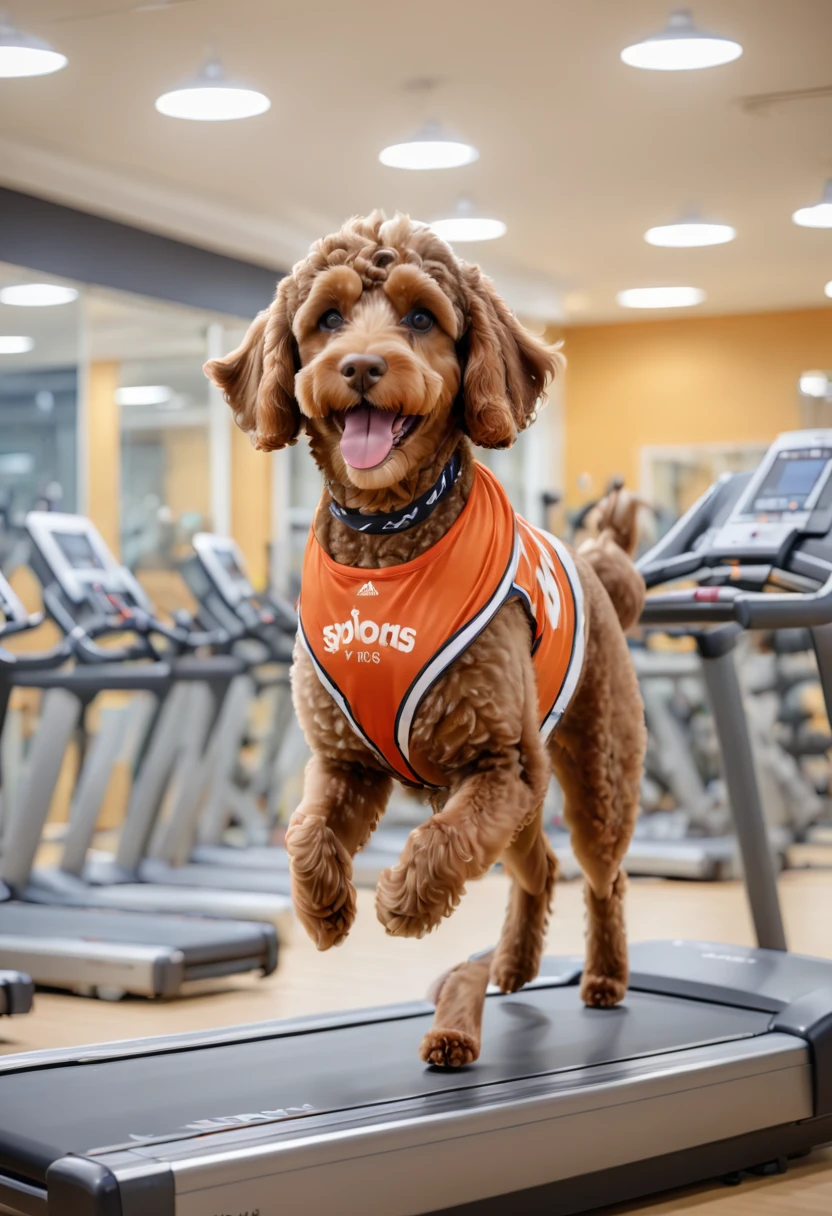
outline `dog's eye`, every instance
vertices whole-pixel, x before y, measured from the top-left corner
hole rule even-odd
[[[424,308],[414,308],[402,319],[401,323],[418,332],[427,332],[433,327],[435,320],[432,314]]]
[[[340,329],[344,323],[344,319],[341,313],[337,309],[333,308],[326,311],[320,318],[318,324],[319,329],[326,331],[332,331]]]

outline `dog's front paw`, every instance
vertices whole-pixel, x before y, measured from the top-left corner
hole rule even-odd
[[[436,1067],[458,1068],[473,1063],[478,1058],[480,1051],[480,1041],[464,1031],[434,1027],[424,1036],[420,1048],[420,1057],[424,1062]]]
[[[389,935],[420,938],[435,928],[441,919],[441,913],[437,915],[436,908],[427,906],[420,897],[413,871],[409,871],[401,864],[381,872],[376,891],[376,910],[378,919]]]
[[[592,974],[585,972],[581,983],[580,996],[585,1005],[596,1008],[612,1008],[623,1000],[627,990],[627,985],[626,981],[613,977]]]
[[[352,862],[348,852],[321,816],[307,815],[299,809],[293,816],[286,834],[286,847],[289,854],[293,904],[298,918],[319,950],[324,951],[343,942],[354,922],[356,910],[356,891],[351,879]]]
[[[376,907],[378,918],[390,935],[399,936],[423,937],[454,911],[464,893],[465,867],[457,855],[459,851],[453,835],[432,821],[412,831],[407,841],[398,864],[382,872],[377,886]]]

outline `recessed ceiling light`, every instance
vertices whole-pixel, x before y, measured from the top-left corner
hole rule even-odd
[[[67,57],[56,51],[46,42],[16,28],[0,14],[0,78],[15,78],[45,75],[59,70],[68,64]]]
[[[34,338],[26,336],[0,336],[0,354],[16,354],[27,353],[33,349],[35,345]]]
[[[705,291],[694,287],[683,286],[679,287],[656,287],[627,289],[618,293],[616,299],[622,307],[637,309],[657,309],[695,306],[706,299]]]
[[[799,380],[799,389],[802,394],[814,398],[822,398],[826,397],[830,387],[827,373],[820,371],[811,371],[801,374]]]
[[[0,289],[0,303],[13,306],[28,307],[43,307],[60,305],[70,303],[77,299],[79,293],[76,289],[56,284],[36,283],[13,285]]]
[[[793,213],[792,218],[794,223],[800,226],[815,228],[832,228],[832,177],[826,181],[820,201],[810,206],[799,209]]]
[[[642,69],[665,71],[677,71],[701,69],[731,62],[742,54],[742,46],[732,39],[698,30],[694,24],[690,10],[682,9],[671,12],[665,29],[623,49],[620,56],[624,63]]]
[[[211,122],[236,120],[256,116],[265,112],[270,108],[271,102],[265,94],[227,80],[218,61],[210,60],[204,66],[199,76],[176,89],[163,94],[155,102],[156,110],[166,116],[195,121]]]
[[[139,385],[118,388],[115,392],[115,402],[120,406],[138,406],[161,405],[170,401],[173,396],[173,391],[170,387],[161,385]]]
[[[500,238],[507,232],[507,226],[503,221],[478,214],[469,200],[463,198],[457,204],[452,215],[446,218],[434,221],[429,226],[434,233],[451,244],[484,241]]]
[[[675,223],[652,227],[645,232],[645,241],[653,246],[680,248],[685,247],[700,247],[723,244],[732,241],[736,235],[735,229],[729,225],[705,221],[692,217],[683,219]]]
[[[410,170],[432,170],[459,167],[472,163],[478,159],[479,153],[476,147],[446,132],[437,121],[427,122],[410,140],[385,147],[379,154],[379,161],[386,166]]]
[[[832,280],[828,281],[824,288],[824,293],[828,298],[832,298]]]

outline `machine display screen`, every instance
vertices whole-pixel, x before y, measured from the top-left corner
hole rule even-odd
[[[814,449],[807,451],[781,452],[769,471],[754,500],[753,510],[757,512],[795,512],[804,510],[807,502],[828,464],[832,454],[829,450]]]
[[[101,570],[105,568],[92,546],[87,536],[82,533],[54,531],[53,535],[56,542],[67,560],[74,569],[97,569]]]
[[[232,551],[225,549],[217,549],[215,551],[218,561],[225,571],[235,583],[247,581],[244,573],[241,569]]]

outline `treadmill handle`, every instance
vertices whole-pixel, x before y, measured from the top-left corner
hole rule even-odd
[[[759,630],[798,627],[815,628],[832,622],[832,574],[818,591],[809,594],[744,592],[732,587],[702,587],[668,592],[648,597],[640,618],[641,624],[664,625],[687,623],[714,623],[735,621],[745,629]]]
[[[209,631],[191,631],[178,626],[171,627],[151,616],[148,620],[148,631],[159,634],[183,649],[194,650],[204,646],[216,647],[227,645],[231,639],[227,630],[220,628]]]
[[[70,636],[72,651],[81,662],[90,663],[111,663],[151,658],[158,661],[158,656],[148,642],[144,639],[140,642],[117,648],[104,648],[94,643],[84,630],[77,627]],[[122,628],[112,632],[125,632]]]
[[[64,637],[56,645],[45,651],[36,654],[28,653],[15,653],[15,668],[19,671],[34,671],[50,669],[59,667],[73,656],[74,648],[70,638]]]
[[[45,614],[41,612],[36,613],[30,613],[24,620],[11,620],[7,619],[0,628],[0,637],[6,637],[26,631],[34,629],[41,625],[45,619]]]

